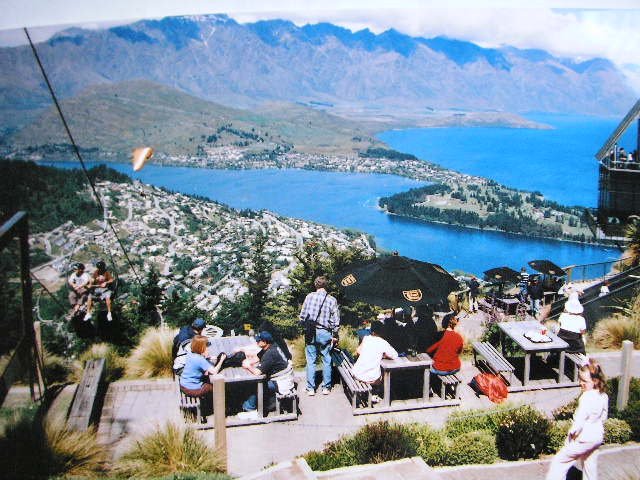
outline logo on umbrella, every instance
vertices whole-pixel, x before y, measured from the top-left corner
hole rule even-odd
[[[412,290],[402,291],[402,293],[405,299],[411,302],[417,302],[421,300],[422,298],[422,291],[419,289],[414,289]]]
[[[355,284],[357,281],[354,275],[352,274],[348,274],[348,275],[344,277],[341,281],[341,285],[345,287],[347,287]]]

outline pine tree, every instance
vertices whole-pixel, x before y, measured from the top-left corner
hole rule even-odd
[[[264,308],[268,298],[268,289],[270,281],[272,268],[272,262],[265,251],[268,238],[265,234],[259,233],[256,238],[252,260],[252,267],[248,274],[247,286],[248,286],[249,303],[247,312],[248,322],[254,325],[259,325],[263,319],[264,312]]]

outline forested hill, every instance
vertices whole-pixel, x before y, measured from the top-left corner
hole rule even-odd
[[[481,184],[436,184],[414,189],[388,197],[380,198],[379,205],[389,213],[425,220],[457,225],[491,229],[531,236],[581,241],[589,241],[592,237],[581,207],[566,207],[545,199],[539,192],[528,192],[511,189],[492,181]]]
[[[49,231],[68,221],[78,224],[84,224],[103,215],[89,189],[89,184],[84,174],[80,169],[64,170],[40,165],[30,162],[0,159],[0,221],[4,221],[18,211],[23,210],[28,211],[30,222],[30,231],[35,232]],[[93,180],[107,180],[120,183],[131,182],[129,177],[105,166],[101,165],[89,170],[89,177]]]

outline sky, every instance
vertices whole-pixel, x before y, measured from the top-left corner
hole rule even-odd
[[[582,60],[597,57],[609,58],[627,74],[632,83],[640,93],[640,0],[555,0],[530,0],[523,2],[516,0],[446,0],[447,8],[442,8],[443,0],[171,0],[0,0],[0,45],[8,46],[24,43],[24,33],[18,29],[28,25],[34,39],[44,40],[64,26],[78,25],[87,28],[101,28],[130,22],[138,19],[190,14],[225,13],[241,23],[278,18],[288,19],[301,26],[308,23],[329,22],[355,31],[365,28],[377,33],[393,28],[405,34],[430,38],[441,35],[473,42],[484,47],[510,45],[521,48],[541,48],[555,55]]]

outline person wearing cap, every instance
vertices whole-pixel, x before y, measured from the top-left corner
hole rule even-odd
[[[433,356],[433,364],[431,368],[431,372],[437,375],[448,375],[457,373],[461,367],[461,362],[459,356],[462,351],[464,345],[464,341],[461,335],[454,331],[459,319],[453,314],[448,314],[443,320],[442,325],[445,331],[441,339],[429,347],[426,352]]]
[[[294,388],[293,379],[293,368],[280,348],[275,344],[272,334],[266,331],[263,331],[254,337],[260,350],[257,355],[259,360],[257,364],[253,363],[250,359],[245,359],[242,363],[242,367],[255,375],[265,375],[267,378],[267,389],[270,396],[274,396],[277,391],[283,394],[291,392]],[[242,404],[243,412],[237,415],[240,418],[258,418],[257,405],[257,395],[253,394]]]
[[[476,276],[471,276],[469,284],[469,308],[471,312],[478,312],[478,298],[480,286]]]
[[[574,291],[569,296],[569,298],[565,304],[564,312],[560,316],[558,320],[559,329],[557,333],[558,337],[566,341],[570,345],[566,352],[573,353],[577,353],[586,354],[583,336],[586,332],[586,321],[582,314],[584,309],[579,300],[578,293]]]
[[[322,394],[328,395],[332,385],[331,372],[332,368],[331,357],[331,349],[337,338],[340,321],[340,315],[337,300],[326,291],[327,283],[326,277],[320,276],[315,279],[314,284],[316,291],[308,294],[305,299],[299,317],[302,323],[309,319],[315,322],[315,336],[312,343],[305,346],[307,384],[306,389],[309,396],[315,395],[315,386],[316,360],[319,352],[323,360],[322,379]]]
[[[172,354],[172,358],[175,359],[181,346],[182,346],[189,341],[196,335],[200,335],[206,326],[205,320],[201,318],[195,318],[191,324],[181,327],[177,335],[173,338]]]
[[[88,296],[87,305],[87,312],[83,321],[87,321],[91,319],[92,300],[104,300],[107,307],[107,320],[112,321],[111,304],[111,293],[110,288],[114,281],[113,277],[107,269],[104,261],[98,261],[96,264],[96,268],[91,277],[88,288],[92,290],[92,294]]]
[[[90,280],[90,276],[85,270],[85,265],[79,262],[76,266],[76,270],[68,277],[68,284],[70,288],[68,298],[72,308],[72,314],[75,314],[86,300],[88,293],[88,287]]]

